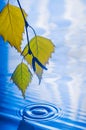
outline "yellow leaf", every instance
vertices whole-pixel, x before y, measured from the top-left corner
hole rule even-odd
[[[21,47],[22,34],[24,31],[24,25],[25,25],[23,16],[22,15],[20,8],[17,7],[9,4],[7,4],[0,14],[0,34],[4,39],[4,40],[9,42],[11,46],[13,46],[20,52],[21,52],[21,48],[20,45]],[[25,12],[24,13],[24,9],[23,12],[26,18],[26,16],[27,16]]]
[[[28,66],[24,63],[20,63],[22,64],[19,64],[13,73],[11,78],[13,81],[18,87],[22,92],[23,97],[25,95],[25,91],[27,87],[31,81],[32,77],[32,75],[29,69],[28,70]]]
[[[32,39],[30,42],[30,48],[35,58],[36,57],[43,65],[47,65],[46,64],[51,56],[52,52],[54,52],[54,46],[52,42],[50,42],[52,41],[48,39],[40,36],[37,36],[33,38]],[[32,66],[32,62],[33,56],[29,54],[27,54],[28,52],[28,46],[27,44],[22,53],[22,54],[25,58],[28,63]],[[36,63],[35,62],[36,68],[36,75],[38,76],[39,80],[40,81],[42,77],[43,69],[41,66]]]

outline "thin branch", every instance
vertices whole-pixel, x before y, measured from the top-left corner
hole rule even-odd
[[[30,48],[30,44],[29,46],[30,43],[28,34],[28,30],[27,29],[29,25],[29,27],[30,28],[31,28],[34,33],[35,37],[36,37],[36,41],[37,47],[38,48],[37,40],[37,36],[35,31],[33,27],[28,24],[30,23],[27,22],[25,17],[24,14],[24,13],[19,0],[17,0],[19,6],[23,17],[24,18],[25,26],[26,33],[28,45],[28,52],[30,55],[31,53],[34,58],[34,56]]]
[[[28,30],[27,31],[28,24],[24,15],[23,10],[19,1],[20,0],[17,0],[19,6],[23,17],[24,19],[26,32],[28,45],[28,50],[29,48],[29,41]]]

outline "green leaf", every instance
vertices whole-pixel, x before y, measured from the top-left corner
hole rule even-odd
[[[18,87],[22,92],[23,97],[25,94],[26,89],[31,81],[32,77],[32,75],[30,71],[29,69],[28,71],[28,66],[24,63],[20,63],[22,64],[19,64],[13,73],[11,78],[13,81]]]
[[[52,41],[48,39],[40,36],[37,36],[33,38],[32,39],[30,42],[30,47],[29,49],[27,44],[22,53],[22,54],[28,63],[33,67],[32,63],[33,59],[33,55],[37,58],[38,62],[35,63],[35,67],[34,65],[36,71],[35,72],[39,79],[39,83],[41,81],[43,70],[42,66],[45,65],[46,65],[46,64],[51,56],[52,52],[54,52],[54,46],[52,42],[50,42]],[[31,49],[32,54],[30,53],[29,55],[28,51],[29,53]],[[40,60],[40,64],[38,64],[39,62]]]
[[[11,46],[14,46],[20,53],[21,51],[21,42],[23,38],[22,39],[23,35],[24,29],[25,24],[24,19],[21,12],[20,8],[9,4],[7,4],[0,14],[0,34],[4,39],[4,40],[9,42]],[[27,15],[23,9],[24,16],[26,17]]]

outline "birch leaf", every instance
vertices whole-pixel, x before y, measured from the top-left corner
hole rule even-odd
[[[18,87],[22,92],[23,97],[25,94],[26,89],[31,81],[32,77],[32,75],[30,71],[29,69],[28,71],[28,66],[24,63],[20,63],[22,64],[19,64],[13,73],[11,77],[11,78],[13,81]]]
[[[25,25],[23,16],[22,15],[20,8],[12,5],[11,4],[7,4],[0,14],[0,34],[4,39],[4,40],[9,42],[11,46],[14,46],[20,53],[21,51],[21,41],[23,36],[22,35],[24,31],[24,25]],[[23,9],[24,16],[26,17],[27,15]]]
[[[35,36],[37,37],[32,38],[30,42],[30,49],[29,51],[28,49],[28,45],[27,44],[22,53],[22,54],[25,58],[28,63],[32,66],[35,71],[35,72],[39,79],[39,83],[40,82],[42,77],[43,69],[47,69],[43,66],[45,66],[51,56],[52,52],[54,52],[54,46],[52,42],[50,42],[52,41],[48,39],[40,36]],[[30,52],[30,51],[31,50],[33,54],[33,55],[30,53],[31,54],[27,53]],[[34,58],[35,57],[36,58],[36,62],[34,62]],[[34,57],[33,56],[34,55]]]

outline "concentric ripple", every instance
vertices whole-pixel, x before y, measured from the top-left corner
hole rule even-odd
[[[59,116],[61,111],[60,108],[56,108],[55,106],[48,104],[31,104],[33,105],[29,105],[24,108],[24,109],[20,111],[20,115],[25,119],[36,120],[48,120],[56,117]]]

